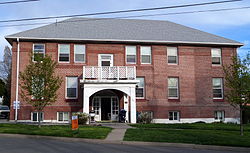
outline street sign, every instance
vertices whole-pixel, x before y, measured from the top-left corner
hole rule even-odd
[[[14,101],[13,104],[13,109],[20,109],[20,101]]]
[[[78,128],[78,116],[76,115],[74,116],[72,116],[72,130],[77,130]]]

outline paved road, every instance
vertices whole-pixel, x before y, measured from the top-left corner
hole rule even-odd
[[[44,138],[20,138],[8,137],[1,135],[0,140],[0,153],[223,153],[233,153],[229,151],[219,151],[203,149],[182,148],[172,147],[165,147],[138,145],[140,146],[132,145],[110,144],[97,144],[81,142],[74,142],[48,139]]]

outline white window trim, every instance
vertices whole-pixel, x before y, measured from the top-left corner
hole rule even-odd
[[[170,113],[171,112],[173,113],[173,120],[170,120],[170,116],[169,116],[168,117],[169,121],[176,122],[178,121],[179,123],[180,119],[180,111],[173,111],[169,111],[168,114],[169,115]],[[174,113],[176,112],[177,112],[177,120],[174,119]]]
[[[140,46],[140,60],[141,64],[146,65],[151,65],[152,63],[152,47],[150,46]],[[150,57],[150,63],[143,63],[142,60],[142,52],[141,48],[144,47],[149,47],[151,52]]]
[[[137,62],[137,46],[125,46],[125,54],[126,58],[125,56],[126,60],[126,64],[136,64]],[[127,47],[135,47],[135,62],[127,62]]]
[[[59,60],[60,58],[59,59],[60,55],[60,45],[69,45],[69,49],[70,47],[70,44],[58,44],[58,59],[58,63],[70,63],[70,48],[69,50],[69,61],[65,62],[67,61],[61,61]]]
[[[143,95],[143,97],[136,97],[136,99],[145,99],[145,77],[135,77],[138,78],[143,78],[144,80]],[[141,88],[142,88],[142,87],[141,86]]]
[[[31,121],[34,122],[39,122],[38,119],[38,117],[39,113],[37,112],[31,112]],[[33,121],[33,113],[37,113],[37,121]],[[44,120],[44,112],[40,112],[42,113],[42,116],[43,120],[41,122],[45,121]]]
[[[65,99],[78,99],[78,77],[74,76],[66,76],[65,79]],[[67,97],[67,78],[69,77],[73,77],[77,78],[77,82],[76,91],[76,97]]]
[[[220,89],[218,88],[214,88],[213,85],[213,79],[221,79],[221,88],[220,88],[222,92],[222,97],[218,98],[219,97],[213,97],[213,99],[224,99],[224,90],[223,85],[224,87],[223,82],[223,78],[212,78],[212,95],[213,93],[213,89]]]
[[[61,122],[68,123],[70,120],[70,113],[68,112],[59,111],[61,112],[57,112],[57,122]],[[59,121],[59,113],[63,113],[63,121]],[[68,121],[64,121],[64,113],[68,113]]]
[[[217,110],[215,111],[214,112],[214,120],[217,121],[225,121],[225,111],[223,110]],[[216,119],[215,117],[217,116],[215,116],[217,112],[222,112],[223,114],[223,118],[221,119]]]
[[[86,63],[86,45],[82,44],[74,44],[74,63]],[[76,56],[75,51],[76,50],[75,47],[77,45],[84,46],[85,50],[84,57],[84,61],[76,61],[75,58],[76,60],[75,54]]]
[[[168,79],[172,78],[176,78],[177,80],[177,97],[170,97],[169,94],[169,89],[171,89],[171,88],[170,86],[169,88],[169,84],[167,87],[168,87],[168,99],[179,99],[179,78],[177,77],[168,77]],[[172,88],[173,89],[174,89],[176,88]],[[167,81],[168,83],[168,80]]]
[[[170,65],[179,65],[179,54],[178,47],[167,47],[167,64]],[[168,56],[169,58],[168,53],[168,48],[176,48],[177,50],[177,57],[176,55],[177,59],[176,57],[176,63],[169,63],[168,60]]]
[[[113,54],[98,54],[98,67],[99,65],[101,68],[101,63],[102,65],[101,60],[102,62],[101,57],[107,55],[105,56],[110,56],[111,58],[110,63],[110,67],[113,67],[114,65],[114,59],[113,61],[114,57],[113,59]],[[107,61],[108,61],[108,60],[107,59]]]
[[[212,62],[212,66],[221,66],[222,64],[222,49],[220,48],[212,48],[211,51],[211,61],[213,57],[220,57],[220,64],[213,64]],[[213,56],[212,53],[213,49],[220,49],[221,56]]]
[[[34,62],[38,62],[36,61],[34,61],[34,46],[37,45],[43,45],[44,47],[44,53],[43,51],[44,57],[46,53],[46,49],[45,46],[46,48],[45,44],[41,43],[33,43],[33,47],[32,54],[33,52],[32,58],[33,63]]]

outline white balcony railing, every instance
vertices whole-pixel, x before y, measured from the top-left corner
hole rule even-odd
[[[114,67],[104,66],[99,67],[97,66],[83,66],[83,79],[87,79],[102,80],[135,80],[136,78],[136,67],[134,66],[112,66]]]

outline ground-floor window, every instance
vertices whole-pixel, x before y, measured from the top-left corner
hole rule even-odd
[[[31,115],[31,120],[37,122],[38,122],[38,112],[32,112]],[[42,122],[44,118],[44,114],[42,111],[40,114],[41,115],[40,118]]]
[[[224,121],[225,119],[225,111],[215,111],[215,120]]]
[[[180,112],[178,111],[170,111],[169,114],[169,120],[178,121],[180,120]]]
[[[57,117],[58,121],[69,121],[69,112],[58,112],[57,116],[59,117]]]

